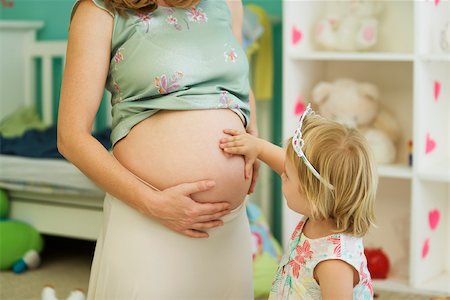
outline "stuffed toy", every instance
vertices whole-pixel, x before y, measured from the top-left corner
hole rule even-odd
[[[394,117],[387,112],[380,104],[378,87],[370,83],[363,83],[357,82],[351,79],[339,79],[333,82],[320,82],[313,88],[312,95],[312,102],[317,112],[324,117],[338,122],[350,127],[359,129],[367,139],[374,153],[375,159],[378,163],[387,164],[395,162],[397,154],[396,145],[400,137],[400,131],[399,126]]]
[[[315,33],[315,39],[318,44],[328,50],[353,51],[363,50],[371,48],[377,43],[378,37],[379,16],[382,10],[382,5],[381,1],[371,0],[357,0],[353,1],[343,0],[338,1],[327,1],[323,17],[318,20]]]
[[[386,253],[380,248],[364,248],[364,253],[366,257],[367,261],[367,266],[370,273],[372,279],[387,279],[390,268],[390,262],[388,257]]]
[[[29,225],[23,222],[6,218],[9,210],[9,201],[7,193],[0,189],[0,270],[6,270],[11,269],[16,273],[21,273],[28,269],[36,268],[40,263],[40,253],[43,247],[43,240],[39,232]]]

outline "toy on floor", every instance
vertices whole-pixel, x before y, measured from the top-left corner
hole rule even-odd
[[[400,138],[400,129],[396,120],[385,108],[380,105],[379,92],[378,88],[373,84],[360,82],[350,79],[343,78],[338,79],[333,82],[320,82],[313,88],[312,95],[312,102],[319,114],[324,117],[357,129],[361,131],[367,139],[373,151],[376,161],[381,164],[387,164],[392,163],[396,160],[397,152],[397,145]]]
[[[318,22],[315,33],[315,39],[318,44],[329,50],[351,51],[355,51],[368,49],[376,45],[378,38],[379,17],[382,10],[382,5],[381,1],[366,0],[346,1],[330,1],[326,2],[325,12],[323,16]]]
[[[364,253],[367,259],[368,269],[371,275],[372,279],[386,279],[388,275],[390,268],[390,263],[388,258],[384,251],[380,248],[365,248]]]
[[[274,279],[280,258],[282,254],[281,247],[271,234],[267,221],[258,206],[250,202],[247,202],[246,207],[246,212],[249,220],[251,233],[253,240],[253,272],[254,294],[255,298],[267,298],[269,294],[273,279]]]
[[[40,257],[39,253],[43,250],[43,239],[39,232],[29,225],[23,222],[7,218],[9,210],[9,199],[7,193],[0,189],[0,270],[6,270],[11,269],[16,273],[21,273],[28,269],[36,268],[40,263]]]
[[[48,285],[43,288],[41,295],[41,300],[59,300],[57,299],[55,290],[53,286]],[[85,294],[82,290],[78,289],[77,290],[71,291],[69,295],[66,299],[67,300],[84,300],[86,299]]]

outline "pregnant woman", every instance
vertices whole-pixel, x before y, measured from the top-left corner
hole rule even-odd
[[[106,191],[103,226],[96,246],[88,292],[88,299],[109,299],[253,299],[250,231],[243,203],[246,194],[253,190],[257,167],[250,178],[245,178],[243,157],[225,155],[218,146],[225,128],[244,130],[256,135],[256,121],[253,112],[254,100],[248,84],[248,63],[241,46],[242,5],[239,0],[84,0],[75,2],[70,26],[66,65],[61,92],[58,131],[58,148],[63,155]],[[105,86],[112,93],[112,128],[113,155],[109,154],[90,134]]]

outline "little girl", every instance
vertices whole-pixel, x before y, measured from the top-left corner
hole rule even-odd
[[[271,290],[270,299],[373,299],[373,288],[364,253],[362,238],[374,221],[374,202],[377,185],[377,177],[371,152],[367,143],[363,136],[355,130],[315,115],[309,105],[302,116],[294,135],[289,141],[286,151],[275,145],[246,133],[228,129],[223,131],[230,136],[221,139],[220,146],[226,153],[244,155],[246,163],[245,176],[249,178],[252,164],[257,158],[265,162],[282,177],[282,190],[290,208],[304,216],[297,226],[292,235],[289,246],[280,263]]]

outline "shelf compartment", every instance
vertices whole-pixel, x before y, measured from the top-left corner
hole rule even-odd
[[[311,102],[311,93],[316,84],[322,81],[331,82],[340,78],[350,78],[360,82],[369,82],[374,84],[378,87],[380,94],[380,103],[386,110],[392,114],[399,124],[401,132],[401,138],[397,145],[397,157],[395,164],[408,165],[408,158],[409,154],[408,145],[408,141],[413,138],[413,124],[412,120],[413,104],[413,62],[405,62],[343,61],[313,61],[293,60],[285,57],[285,65],[289,64],[290,68],[285,68],[283,78],[295,78],[296,84],[287,84],[293,80],[286,80],[284,84],[284,97],[289,105],[283,105],[284,129],[284,137],[291,136],[294,131],[298,120],[298,116],[294,114],[296,99],[299,98],[306,102]]]
[[[367,248],[381,248],[386,254],[390,263],[390,268],[387,280],[390,282],[401,282],[405,283],[409,282],[410,238],[410,224],[409,220],[411,212],[411,203],[410,199],[411,193],[411,181],[400,178],[380,178],[377,193],[375,204],[376,227],[372,227],[364,239],[364,246]]]
[[[378,32],[378,39],[377,44],[369,51],[380,52],[403,53],[413,53],[414,35],[413,27],[414,7],[413,1],[382,1],[382,10],[378,18],[379,23]],[[301,52],[313,52],[327,49],[316,42],[315,35],[319,21],[325,16],[327,1],[303,1],[283,1],[283,8],[284,28],[284,36],[289,37],[289,42],[288,46],[289,50],[293,50]],[[295,39],[290,37],[294,36],[295,31]]]
[[[450,208],[450,183],[417,179],[414,185],[413,190],[411,241],[411,256],[410,265],[411,283],[413,287],[441,293],[448,292],[448,280],[445,285],[443,279],[449,278],[447,274],[450,272],[450,244],[448,238],[450,235],[450,224],[449,220]]]
[[[415,66],[417,87],[416,88],[415,123],[417,127],[414,143],[414,161],[419,161],[418,170],[431,170],[435,167],[441,168],[450,169],[450,102],[448,101],[450,98],[450,62],[426,62],[420,61]],[[426,174],[431,174],[427,171]]]

